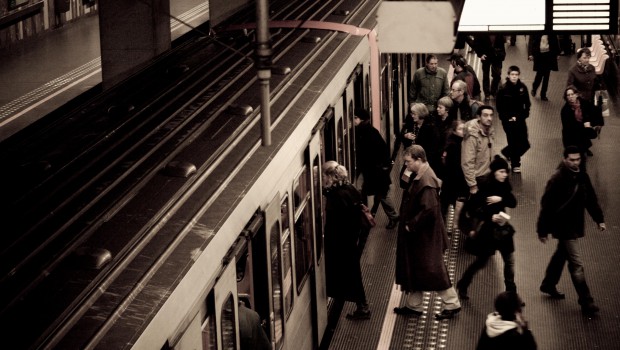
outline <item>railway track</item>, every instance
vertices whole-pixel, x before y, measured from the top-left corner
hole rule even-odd
[[[82,118],[71,117],[50,126],[44,140],[52,143],[68,132],[78,135],[55,148],[45,149],[45,143],[33,134],[30,149],[23,151],[30,156],[19,164],[4,151],[0,155],[18,167],[29,163],[46,170],[48,163],[52,167],[41,176],[27,177],[10,191],[10,200],[5,209],[6,217],[16,229],[2,238],[4,247],[0,254],[0,294],[3,300],[0,315],[3,326],[11,329],[27,323],[34,336],[32,344],[58,344],[87,311],[118,278],[126,278],[126,297],[136,292],[133,288],[143,282],[184,232],[183,228],[205,203],[205,198],[215,198],[229,175],[258,142],[255,112],[247,116],[232,115],[228,108],[230,101],[238,99],[257,109],[259,99],[250,90],[256,79],[251,63],[234,55],[227,61],[228,52],[207,39],[200,39],[178,49],[163,60],[165,64],[153,72],[165,75],[164,93],[151,85],[144,88],[157,98],[144,91],[137,95],[143,100],[128,98],[118,99],[113,107],[103,101],[95,101],[78,113],[84,114],[92,110],[97,117],[85,125]],[[306,45],[306,54],[289,60],[293,70],[301,73],[275,79],[272,94],[279,105],[287,105],[286,99],[294,95],[317,64],[315,55],[338,42],[336,33],[327,34],[319,45],[301,43],[308,31],[284,30],[273,35],[274,61],[285,63],[288,50],[293,46]],[[313,3],[286,5],[274,17],[321,20],[331,15],[340,2]],[[196,175],[188,178],[163,176],[162,169],[175,160],[196,166]],[[100,269],[85,268],[85,259],[105,246],[111,262]],[[249,57],[252,49],[247,39],[242,36],[229,40],[236,50]],[[112,318],[108,318],[95,336],[90,332],[73,332],[81,341],[93,343]],[[124,302],[120,292],[118,301],[102,305],[110,315]],[[34,323],[31,314],[41,309],[47,311]],[[111,126],[97,130],[102,124],[110,123],[111,118],[124,118]],[[76,256],[75,251],[85,252],[86,256]],[[126,271],[136,272],[130,278]],[[118,92],[111,97],[124,96]],[[136,263],[144,270],[139,272]],[[169,74],[179,75],[171,79]]]

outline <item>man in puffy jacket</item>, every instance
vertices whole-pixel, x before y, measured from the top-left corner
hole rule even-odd
[[[478,118],[468,121],[465,125],[465,130],[461,152],[461,166],[467,183],[470,189],[470,193],[474,194],[478,191],[477,180],[490,172],[490,165],[493,157],[494,129],[492,125],[495,112],[492,106],[487,105],[483,105],[478,108],[476,114]]]

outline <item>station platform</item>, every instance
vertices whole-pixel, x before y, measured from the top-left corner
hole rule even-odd
[[[593,140],[592,157],[587,158],[587,168],[605,215],[607,230],[601,233],[586,213],[586,236],[579,240],[585,265],[586,278],[600,312],[592,318],[583,316],[567,268],[557,288],[566,294],[566,300],[554,300],[538,291],[547,264],[556,247],[557,240],[551,239],[546,245],[538,241],[535,227],[541,198],[547,181],[561,161],[562,152],[560,110],[564,103],[562,96],[566,83],[566,72],[576,61],[575,55],[559,57],[560,71],[552,72],[548,95],[549,101],[541,101],[539,97],[531,98],[532,104],[528,125],[531,148],[522,159],[522,173],[509,175],[518,204],[516,208],[510,210],[511,222],[516,230],[515,240],[516,280],[518,291],[526,304],[524,314],[540,349],[555,350],[620,349],[620,329],[617,324],[620,314],[620,299],[616,296],[620,283],[620,215],[617,209],[620,205],[620,187],[618,183],[620,168],[620,154],[616,149],[620,135],[620,120],[617,115],[618,100],[609,101],[611,112],[599,139]],[[425,310],[422,316],[397,316],[392,309],[404,304],[403,296],[394,283],[397,229],[386,230],[387,218],[381,209],[377,216],[378,224],[370,232],[361,260],[365,289],[372,314],[369,320],[346,320],[345,315],[355,309],[354,303],[345,303],[339,318],[331,323],[328,332],[333,332],[330,344],[323,347],[335,350],[398,349],[432,350],[436,349],[465,350],[475,349],[488,313],[493,312],[494,297],[504,290],[503,279],[503,264],[499,252],[475,277],[468,291],[470,299],[462,302],[462,310],[452,320],[436,321],[433,315],[441,310],[441,301],[435,293],[425,293]],[[463,250],[463,235],[457,230],[453,230],[451,218],[448,223],[451,245],[444,258],[453,284],[460,278],[464,270],[476,258]],[[503,80],[510,65],[521,67],[521,80],[531,89],[535,73],[527,59],[526,41],[524,36],[518,36],[516,46],[507,46],[507,57],[504,63]],[[493,147],[496,154],[507,143],[500,121],[495,117],[496,143]],[[402,196],[395,173],[390,194],[395,204],[399,204]],[[481,77],[479,65],[470,53],[468,60]],[[447,69],[445,58],[440,58],[440,65]],[[394,173],[400,169],[400,164],[395,164]]]
[[[25,40],[0,51],[0,126],[0,142],[79,96],[97,87],[102,82],[100,52],[99,17],[95,14],[82,17],[59,28]],[[208,3],[200,0],[178,0],[170,3],[171,18],[170,23],[173,41],[208,19]]]

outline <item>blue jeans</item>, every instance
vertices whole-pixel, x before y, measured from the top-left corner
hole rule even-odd
[[[579,297],[579,304],[584,305],[592,302],[593,300],[588,286],[585,277],[583,262],[581,256],[577,239],[564,240],[560,239],[558,242],[557,248],[552,257],[547,267],[545,277],[540,287],[550,289],[555,287],[559,281],[565,264],[568,260],[568,267],[571,277],[572,282]]]

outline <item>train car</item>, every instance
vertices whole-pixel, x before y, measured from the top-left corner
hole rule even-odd
[[[212,198],[214,207],[203,214],[213,222],[201,228],[215,236],[186,274],[134,343],[133,348],[166,348],[178,350],[187,349],[236,349],[239,343],[238,302],[241,294],[259,314],[274,349],[315,349],[319,347],[327,327],[330,300],[326,295],[323,243],[323,219],[324,207],[321,182],[321,166],[325,160],[336,160],[351,170],[350,177],[356,178],[353,112],[356,107],[368,108],[371,94],[370,51],[367,38],[348,37],[356,44],[350,49],[334,51],[334,56],[347,57],[335,69],[319,73],[308,86],[319,92],[307,107],[301,108],[297,101],[283,110],[298,109],[299,122],[274,142],[279,145],[265,163],[263,150],[257,149],[246,157],[247,163],[227,181],[245,188],[242,194],[228,198]],[[375,124],[390,142],[399,128],[406,99],[406,74],[412,63],[412,56],[383,54],[381,58],[381,86],[383,93],[381,100],[382,121]],[[131,326],[122,320],[110,330],[117,332]],[[221,207],[228,207],[227,216],[214,216],[211,211],[221,211]],[[296,101],[304,100],[306,93],[302,93]]]
[[[239,83],[231,76],[223,96],[211,96],[194,111],[212,110],[218,117],[180,133],[185,136],[153,171],[139,176],[136,185],[103,210],[89,203],[84,210],[99,210],[94,218],[71,220],[88,222],[81,231],[89,233],[68,243],[34,280],[12,283],[23,263],[2,278],[3,283],[21,288],[1,310],[2,326],[10,331],[21,327],[32,318],[26,314],[34,310],[25,306],[31,297],[46,295],[50,300],[36,305],[42,314],[55,313],[49,324],[35,323],[31,337],[10,340],[15,348],[186,349],[240,349],[239,303],[241,299],[257,312],[273,349],[318,349],[326,331],[330,301],[326,294],[323,238],[324,208],[320,170],[325,160],[335,160],[349,168],[352,182],[357,178],[353,113],[356,107],[379,110],[380,118],[372,121],[391,145],[403,119],[410,71],[415,68],[416,56],[386,53],[374,58],[368,37],[325,28],[270,29],[282,33],[296,32],[300,35],[287,39],[291,44],[274,55],[274,65],[293,67],[287,76],[273,78],[271,146],[261,146],[256,98],[257,82]],[[374,30],[379,0],[363,2],[348,1],[331,4],[320,21],[327,23],[337,20],[350,26]],[[117,248],[122,236],[134,230],[138,235]],[[212,30],[223,38],[229,35],[224,27]],[[372,105],[373,89],[380,92],[378,104]],[[377,76],[372,78],[371,64],[378,64]],[[89,286],[81,292],[73,291],[81,284]],[[150,144],[152,154],[159,150],[159,145]],[[74,224],[68,221],[57,232]],[[176,125],[191,125],[177,120]],[[116,191],[111,186],[105,195]],[[92,259],[87,268],[84,259]],[[168,129],[159,125],[157,131]]]

